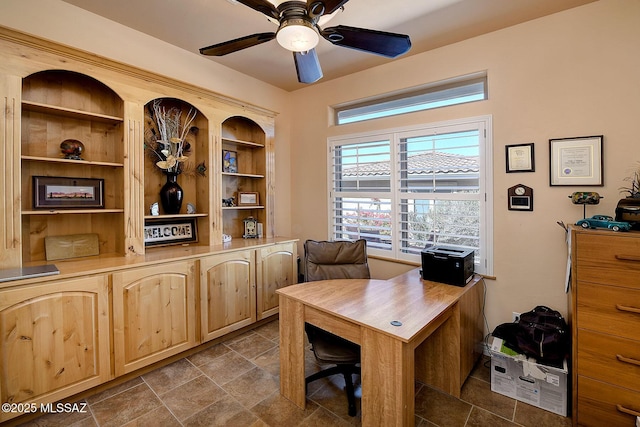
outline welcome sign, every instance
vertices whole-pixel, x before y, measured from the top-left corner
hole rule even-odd
[[[145,246],[155,246],[193,243],[198,241],[197,236],[197,224],[195,218],[179,219],[162,219],[145,220],[144,239]]]

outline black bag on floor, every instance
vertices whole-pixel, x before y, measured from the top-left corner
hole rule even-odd
[[[557,311],[545,306],[538,306],[528,312],[522,313],[518,322],[504,324],[497,326],[492,334],[498,338],[502,338],[507,346],[517,352],[535,358],[538,363],[557,367],[561,367],[565,358],[568,354],[570,342],[568,326],[561,314]]]

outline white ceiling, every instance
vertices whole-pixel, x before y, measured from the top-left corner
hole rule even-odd
[[[338,14],[326,26],[345,25],[410,35],[413,49],[400,58],[412,55],[591,2],[595,0],[350,0]],[[276,31],[277,26],[267,20],[266,16],[244,5],[228,0],[62,0],[68,3],[197,54],[199,48],[255,33]],[[206,57],[228,67],[288,91],[299,89],[305,85],[298,83],[292,53],[280,47],[276,41],[272,41],[221,57]],[[316,49],[324,75],[322,82],[388,62],[392,59],[332,45],[322,38]]]

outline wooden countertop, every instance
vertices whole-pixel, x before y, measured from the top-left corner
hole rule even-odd
[[[282,243],[295,242],[299,239],[283,237],[252,239],[235,239],[228,243],[212,246],[175,246],[147,249],[147,253],[143,255],[136,255],[124,256],[116,254],[106,254],[96,256],[46,262],[25,263],[24,267],[43,265],[54,265],[59,269],[60,274],[48,276],[28,278],[4,282],[0,283],[0,289],[71,278],[97,274],[104,274],[132,267],[141,267],[175,261],[194,259],[205,256],[270,246]]]

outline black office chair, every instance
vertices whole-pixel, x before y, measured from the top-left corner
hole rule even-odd
[[[306,282],[319,280],[336,279],[370,278],[366,249],[366,241],[361,239],[356,241],[338,241],[332,242],[307,240],[304,245],[305,255],[304,262]],[[305,380],[307,385],[315,380],[337,374],[343,374],[345,381],[345,389],[348,401],[348,416],[356,416],[356,410],[354,390],[352,374],[360,374],[360,346],[343,338],[310,324],[306,323],[305,330],[316,359],[320,364],[329,364],[333,366],[309,376]]]

